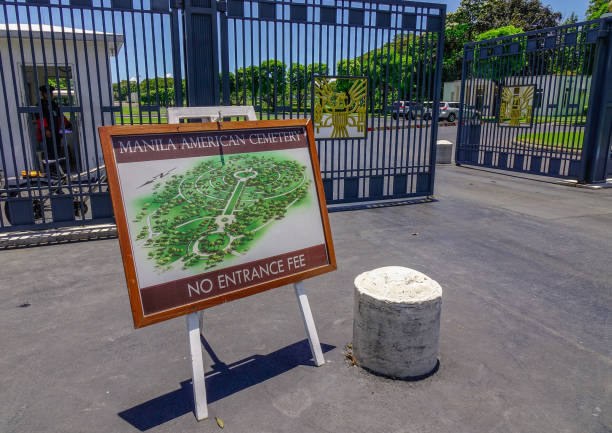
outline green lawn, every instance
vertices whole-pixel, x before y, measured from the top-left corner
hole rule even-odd
[[[562,147],[573,149],[582,149],[584,135],[584,131],[573,131],[569,132],[559,132],[537,133],[522,134],[517,136],[517,140],[540,146],[559,147],[564,146]]]
[[[534,123],[555,123],[559,125],[586,124],[586,116],[567,115],[565,116],[538,116],[534,117]]]
[[[586,122],[586,116],[567,115],[569,116],[535,116],[533,119],[533,124],[554,123],[560,126],[575,125],[584,125]],[[496,122],[498,118],[489,116],[490,117],[483,117],[482,120],[486,122]],[[522,118],[520,123],[530,123],[530,120],[526,118]],[[511,119],[499,119],[503,122],[509,121]]]
[[[128,125],[135,124],[133,125],[146,124],[156,124],[160,123],[164,124],[168,122],[167,117],[158,118],[156,113],[155,115],[152,114],[150,120],[148,114],[143,114],[142,123],[139,115],[132,115],[133,122],[130,121],[129,115],[123,115],[123,125]],[[122,125],[122,119],[120,115],[115,115],[115,125]]]
[[[229,205],[227,206],[227,210],[225,211],[225,215],[232,215],[235,207],[245,187],[245,182],[239,182],[237,186],[233,196],[231,197]]]
[[[121,103],[121,113],[125,116],[130,116],[130,103]],[[132,104],[131,109],[131,115],[135,116],[139,115],[140,111],[137,104]],[[167,107],[160,106],[160,113],[162,117],[167,116]],[[150,112],[152,116],[157,116],[157,110],[151,111]],[[148,117],[149,111],[142,111],[143,117],[146,116]],[[118,115],[118,113],[115,114]]]
[[[115,112],[114,115],[115,125],[148,124],[167,123],[167,107],[160,107],[159,114],[157,110],[153,111],[140,111],[137,104],[132,104],[130,108],[130,103],[122,103],[120,108],[122,112]],[[142,114],[142,122],[140,117]]]

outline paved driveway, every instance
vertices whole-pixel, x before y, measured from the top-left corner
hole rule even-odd
[[[330,214],[339,267],[338,271],[308,281],[306,285],[328,364],[313,368],[292,288],[280,288],[205,311],[205,363],[211,417],[222,417],[227,432],[451,432],[610,432],[612,428],[612,266],[612,190],[591,191],[449,165],[437,169],[437,202]],[[183,317],[139,330],[133,330],[117,241],[113,239],[0,252],[2,275],[0,282],[0,432],[219,432],[213,418],[198,424],[191,413],[190,368]],[[352,339],[353,279],[359,272],[385,265],[405,265],[424,272],[440,282],[444,290],[438,373],[420,382],[400,382],[373,376],[347,364],[343,349]]]

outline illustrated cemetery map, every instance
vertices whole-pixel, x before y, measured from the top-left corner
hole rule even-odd
[[[190,169],[172,167],[172,163],[135,188],[129,211],[130,230],[133,241],[146,252],[146,259],[158,274],[177,269],[204,271],[246,254],[255,245],[261,241],[266,229],[283,219],[290,210],[306,205],[316,212],[313,182],[305,164],[280,151],[268,151],[253,153],[206,157],[191,160]]]

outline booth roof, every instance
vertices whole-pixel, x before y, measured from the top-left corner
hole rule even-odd
[[[9,23],[7,29],[7,24],[0,24],[0,38],[13,38],[18,39],[21,35],[21,38],[46,39],[54,39],[58,41],[62,41],[62,33],[67,41],[71,40],[74,36],[77,41],[87,40],[88,41],[104,41],[105,36],[107,38],[110,55],[114,55],[115,49],[115,40],[117,53],[121,49],[125,37],[121,34],[107,33],[85,29],[80,29],[76,28],[35,24],[19,23]]]

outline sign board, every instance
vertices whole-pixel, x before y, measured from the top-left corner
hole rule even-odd
[[[313,83],[313,111],[312,115],[316,139],[322,139],[365,138],[367,131],[367,105],[368,83],[367,77],[319,76],[315,76]]]
[[[309,120],[287,120],[100,127],[99,132],[105,159],[135,327],[144,326],[334,270],[336,264],[312,128]]]

